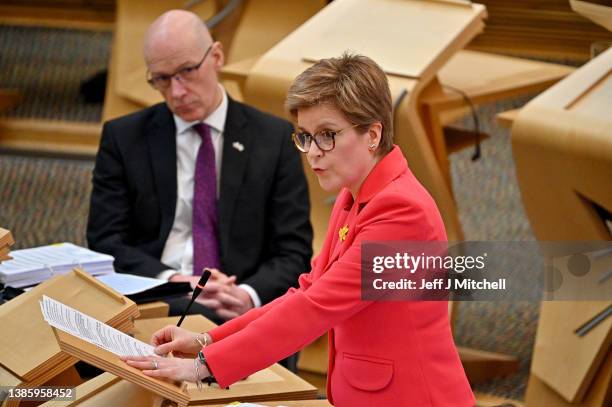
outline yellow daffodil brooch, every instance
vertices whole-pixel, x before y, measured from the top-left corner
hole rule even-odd
[[[346,237],[349,231],[348,225],[346,225],[342,227],[339,229],[338,235],[339,233],[339,238],[341,241],[345,241],[346,239]]]

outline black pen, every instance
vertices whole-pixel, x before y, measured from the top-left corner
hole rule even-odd
[[[182,315],[177,324],[178,327],[180,327],[184,319],[196,298],[199,296],[211,275],[211,271],[206,268],[204,268],[202,275],[195,288],[192,294],[192,297],[188,305],[184,311]]]

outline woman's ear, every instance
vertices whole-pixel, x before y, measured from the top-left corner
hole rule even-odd
[[[382,136],[382,132],[383,128],[382,123],[378,122],[374,122],[376,123],[371,124],[368,130],[368,146],[375,146],[370,150],[375,150],[380,143]]]

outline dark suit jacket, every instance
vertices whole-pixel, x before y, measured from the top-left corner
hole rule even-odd
[[[253,287],[264,304],[284,293],[289,287],[296,286],[298,275],[308,269],[311,255],[312,229],[309,220],[309,206],[307,186],[299,155],[290,138],[292,127],[290,123],[230,99],[224,133],[219,205],[219,228],[222,271]],[[174,221],[177,196],[176,141],[174,119],[166,105],[162,103],[132,114],[105,123],[93,176],[93,187],[87,233],[88,245],[94,250],[114,255],[117,271],[153,277],[170,267],[160,262],[164,246]],[[244,147],[242,153],[231,145],[240,142]]]

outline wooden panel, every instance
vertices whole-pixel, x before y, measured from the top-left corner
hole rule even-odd
[[[612,32],[612,2],[605,0],[569,0],[572,10],[599,25]]]
[[[588,201],[594,202],[608,211],[612,211],[612,191],[609,187],[612,176],[612,140],[611,136],[612,116],[603,109],[603,115],[596,118],[571,109],[572,104],[609,74],[612,63],[612,48],[528,103],[520,112],[513,126],[512,141],[517,174],[526,211],[535,234],[541,240],[610,240],[612,235]]]
[[[143,304],[139,304],[138,307],[140,315],[139,319],[160,318],[168,316],[169,310],[169,304],[159,301],[152,302]]]
[[[457,91],[443,87],[448,86],[465,92],[474,104],[479,104],[514,97],[518,95],[541,91],[549,87],[573,72],[575,68],[563,65],[479,52],[464,50],[454,55],[445,66],[441,68],[438,76],[444,92],[436,98],[422,98],[423,103],[435,105],[439,108],[454,108],[465,105],[461,95]]]
[[[327,4],[326,0],[296,0],[281,2],[274,0],[247,0],[239,22],[235,29],[231,44],[227,44],[229,49],[226,55],[226,61],[230,63],[258,57],[275,45]]]
[[[0,123],[0,149],[8,150],[64,154],[92,157],[97,153],[101,132],[101,125],[97,123],[67,122],[31,119],[2,119]]]
[[[612,68],[609,73],[603,77],[590,88],[586,91],[575,101],[566,108],[569,110],[573,110],[582,114],[591,116],[595,118],[604,117],[612,113]]]
[[[109,30],[114,27],[115,11],[115,0],[69,1],[37,1],[3,0],[0,10],[0,23],[4,24],[34,26],[41,26],[63,28],[100,30]]]
[[[612,176],[612,123],[608,103],[600,97],[602,78],[608,78],[612,61],[612,49],[610,49],[531,101],[522,109],[513,125],[512,140],[517,175],[526,210],[536,237],[540,240],[612,240],[612,235],[595,209],[595,205],[612,212],[612,191],[609,187]],[[612,321],[606,320],[583,337],[578,337],[574,332],[579,326],[605,308],[610,301],[550,301],[542,304],[532,363],[532,373],[568,403],[578,403],[593,397],[588,392],[609,350],[612,340]],[[590,98],[604,104],[603,109],[589,109],[589,116],[580,110],[578,103],[588,103]],[[570,288],[572,279],[569,274],[564,279],[564,283],[554,294]],[[596,276],[596,265],[591,275]]]
[[[513,109],[511,110],[505,111],[500,113],[496,115],[497,122],[500,126],[508,128],[511,128],[518,115],[520,111],[520,109]]]
[[[318,338],[301,351],[298,361],[298,369],[319,374],[326,374],[328,369],[328,335],[326,334]]]
[[[92,344],[58,330],[54,329],[55,334],[62,350],[85,361],[160,395],[176,402],[181,406],[189,404],[205,404],[229,402],[236,400],[253,401],[266,401],[278,399],[311,399],[316,397],[316,388],[277,364],[253,374],[247,378],[232,385],[229,390],[222,389],[217,386],[210,387],[203,391],[198,390],[195,383],[183,382],[180,386],[146,376],[139,370],[129,366],[115,355]],[[136,332],[136,338],[150,338],[152,333],[168,324],[176,324],[178,317],[137,320],[135,326]],[[208,330],[215,326],[212,322],[200,315],[191,315],[186,318],[183,326],[191,331],[200,332]]]
[[[39,285],[28,292],[0,306],[0,317],[2,321],[3,333],[0,337],[0,348],[12,350],[2,353],[0,363],[23,379],[28,381],[40,377],[45,377],[43,383],[54,376],[46,377],[48,371],[56,369],[59,373],[73,364],[74,360],[63,361],[68,358],[61,354],[50,327],[44,320],[40,310],[39,300],[45,295],[61,301],[70,306],[78,308],[88,315],[92,315],[120,329],[117,324],[137,315],[136,304],[101,283],[86,273],[75,269],[75,271],[55,277]],[[62,367],[59,365],[66,362],[66,366]]]
[[[311,33],[312,37],[299,48],[304,59],[311,61],[338,56],[348,48],[355,52],[370,56],[389,74],[411,78],[422,78],[442,50],[458,39],[468,24],[473,21],[480,22],[479,17],[486,15],[481,5],[444,2],[407,1],[387,0],[367,1],[361,0],[345,0],[332,3],[326,9],[327,13],[318,15],[319,29]],[[402,52],[390,44],[399,44],[409,47]],[[406,58],[405,52],[410,53],[410,58]],[[372,19],[372,15],[376,15],[377,19]],[[351,38],[350,44],[346,39]],[[347,20],[352,23],[346,25]]]
[[[590,56],[590,43],[597,41],[612,41],[612,33],[572,11],[568,0],[477,0],[487,7],[488,17],[484,33],[473,40],[469,47],[473,49],[501,53],[510,53],[520,55],[528,55],[541,58],[542,56],[560,59],[572,59],[585,62]]]
[[[76,396],[75,400],[69,401],[63,401],[51,400],[41,405],[41,407],[70,407],[74,406],[89,407],[96,407],[106,405],[156,406],[161,407],[162,401],[160,397],[142,388],[106,372],[76,387]]]
[[[583,401],[579,403],[569,403],[554,390],[536,376],[532,374],[529,378],[525,400],[526,407],[538,407],[542,406],[551,407],[609,407],[612,403],[612,388],[609,383],[612,383],[612,352],[609,351],[606,360],[597,373]]]
[[[608,303],[583,301],[579,302],[557,301],[542,303],[534,348],[531,371],[566,399],[571,402],[581,401],[598,369],[605,357],[612,342],[612,319],[607,320],[583,337],[579,337],[573,332],[588,319],[607,307]]]

